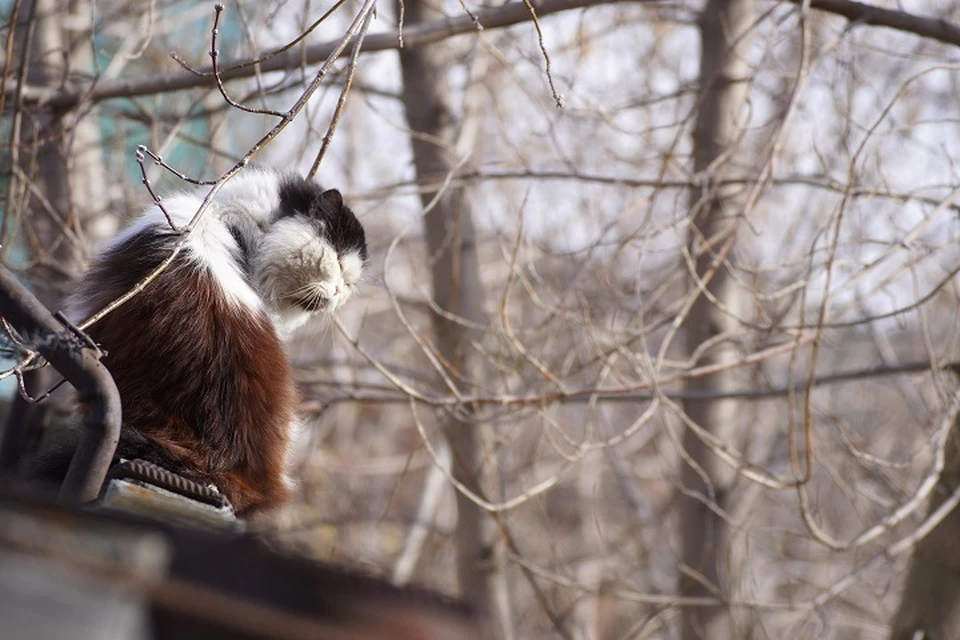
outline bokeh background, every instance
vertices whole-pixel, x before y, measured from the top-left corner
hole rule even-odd
[[[97,247],[152,201],[135,155],[141,144],[192,180],[216,180],[242,161],[310,172],[324,148],[316,179],[341,190],[366,227],[371,255],[362,289],[335,321],[317,320],[288,345],[299,379],[304,426],[296,461],[301,490],[270,539],[289,550],[462,596],[491,609],[504,638],[960,638],[955,616],[960,455],[955,444],[958,281],[960,8],[946,1],[892,2],[711,0],[701,2],[407,0],[389,3],[238,0],[224,3],[215,42],[223,92],[210,72],[214,3],[179,0],[4,0],[3,29],[0,259],[55,310]],[[280,120],[301,98],[352,23],[357,33],[295,118]],[[147,157],[142,167],[158,194],[196,187]],[[12,399],[19,353],[11,348],[4,383]],[[71,411],[50,401],[37,420]],[[267,144],[254,146],[279,123],[286,125]]]

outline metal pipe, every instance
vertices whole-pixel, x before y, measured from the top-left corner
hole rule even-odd
[[[31,341],[33,347],[69,382],[77,389],[80,402],[85,405],[82,434],[59,494],[60,502],[83,502],[95,499],[98,495],[116,449],[119,438],[122,418],[120,396],[116,386],[106,367],[99,360],[100,354],[94,345],[79,332],[61,322],[43,305],[5,268],[0,265],[0,313],[21,336]]]

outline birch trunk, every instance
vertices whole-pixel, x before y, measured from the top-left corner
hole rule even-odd
[[[722,155],[733,154],[742,129],[738,121],[746,97],[749,72],[745,55],[749,39],[745,34],[754,15],[754,0],[708,0],[698,19],[701,38],[700,74],[701,100],[693,134],[695,173],[705,177],[723,170]],[[718,567],[718,552],[725,543],[725,526],[704,501],[712,501],[723,508],[726,481],[718,475],[714,456],[692,430],[686,428],[682,442],[690,461],[684,464],[681,475],[683,485],[691,494],[681,497],[680,516],[682,561],[686,570],[680,581],[680,593],[684,596],[722,596],[727,592]],[[739,293],[724,266],[713,272],[715,260],[726,244],[733,241],[738,225],[739,204],[729,192],[714,186],[707,179],[705,188],[691,193],[691,225],[688,243],[695,260],[696,279],[710,278],[707,288],[711,295],[728,309],[737,310]],[[737,328],[736,320],[722,311],[704,294],[700,293],[687,318],[686,336],[689,355],[709,340]],[[684,408],[690,420],[715,435],[727,431],[735,419],[735,402],[689,402]],[[708,608],[687,608],[681,618],[683,640],[724,637],[720,630],[722,607]],[[689,379],[685,389],[693,394],[721,393],[731,385],[727,374]],[[696,362],[697,366],[725,363],[737,357],[730,341],[721,341],[705,351]]]
[[[437,347],[453,378],[462,389],[470,389],[480,377],[480,362],[471,344],[481,336],[478,327],[485,324],[484,293],[480,277],[476,233],[470,203],[460,188],[452,188],[445,191],[423,218],[435,302],[447,315],[433,314],[433,324]],[[425,181],[434,182],[455,169],[453,153],[458,134],[451,111],[452,100],[445,76],[451,63],[439,45],[413,49],[401,49],[399,53],[403,83],[403,101],[411,138],[416,175]],[[457,572],[461,597],[491,612],[496,602],[495,589],[503,586],[503,576],[495,575],[493,524],[491,518],[471,500],[458,491],[456,497],[458,515],[456,529]],[[482,494],[480,481],[482,457],[481,425],[473,421],[471,407],[462,407],[457,415],[448,416],[444,429],[452,453],[454,477],[467,487]],[[404,0],[405,27],[443,16],[435,5],[416,0]],[[425,207],[437,197],[437,192],[432,190],[421,193],[421,200]]]
[[[957,552],[957,540],[960,535],[960,513],[955,509],[917,544],[912,556],[899,607],[892,621],[891,640],[943,639],[960,637],[960,556]],[[929,513],[936,511],[960,486],[960,417],[959,415],[945,445],[945,465],[929,507]]]

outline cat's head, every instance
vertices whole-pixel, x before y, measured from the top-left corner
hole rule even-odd
[[[335,311],[349,299],[360,281],[367,258],[366,238],[363,227],[337,190],[325,190],[315,182],[298,177],[286,177],[279,186],[279,207],[267,227],[251,260],[252,274],[260,294],[281,316]]]

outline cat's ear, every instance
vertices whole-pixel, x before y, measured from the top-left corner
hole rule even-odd
[[[332,205],[337,211],[343,208],[343,201],[341,193],[336,189],[330,189],[322,193],[323,199]]]

